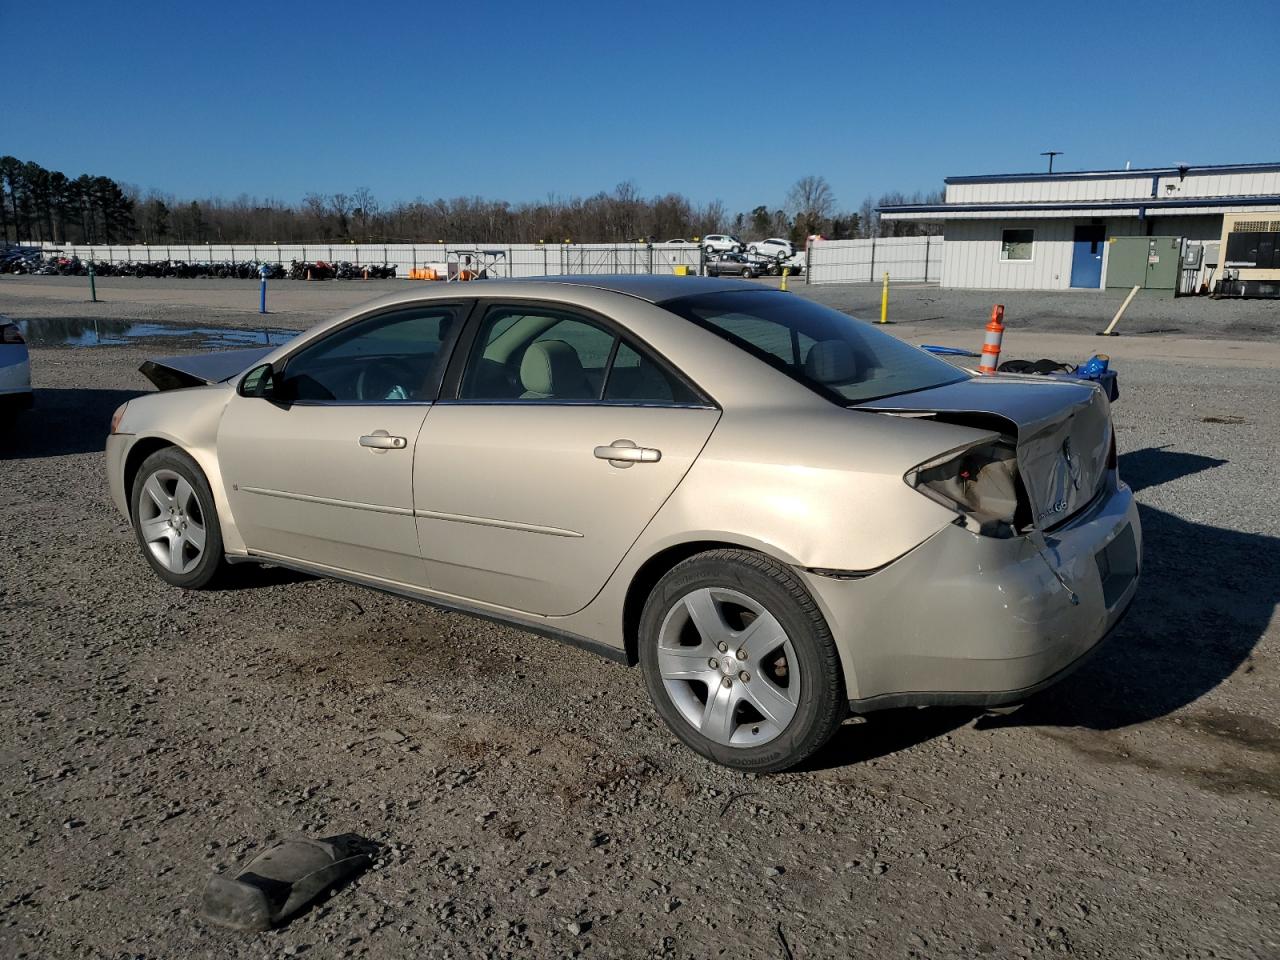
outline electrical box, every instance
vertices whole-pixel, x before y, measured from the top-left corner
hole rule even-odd
[[[1115,237],[1109,239],[1106,278],[1106,287],[1127,289],[1138,286],[1144,289],[1173,292],[1177,287],[1180,267],[1181,237],[1162,237]]]

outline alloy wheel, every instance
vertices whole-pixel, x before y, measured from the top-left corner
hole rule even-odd
[[[670,608],[660,628],[657,655],[659,672],[667,694],[683,718],[703,736],[718,744],[737,747],[759,746],[784,733],[797,711],[801,690],[799,663],[792,643],[778,619],[746,594],[726,588],[711,587],[693,590]]]
[[[204,515],[195,489],[188,480],[173,470],[161,469],[151,474],[143,485],[138,508],[139,525],[143,540],[156,561],[167,570],[176,574],[186,574],[195,568],[203,556],[206,540]]]

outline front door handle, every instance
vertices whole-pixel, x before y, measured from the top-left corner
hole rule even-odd
[[[658,462],[661,458],[661,451],[657,449],[637,446],[632,440],[620,439],[607,446],[598,446],[594,448],[594,456],[599,459],[609,461],[613,467],[626,468],[636,463],[651,463]]]
[[[385,430],[377,430],[370,434],[359,437],[359,444],[363,447],[369,448],[376,452],[385,452],[389,450],[396,450],[403,449],[408,445],[405,437],[391,435]]]

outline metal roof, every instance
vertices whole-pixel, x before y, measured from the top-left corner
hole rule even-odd
[[[1213,165],[1189,165],[1149,168],[1136,168],[1120,170],[1073,171],[955,176],[943,178],[946,185],[996,183],[1015,181],[1061,181],[1159,176],[1214,175],[1224,174],[1280,171],[1280,162]]]
[[[1057,202],[1053,203],[1034,202],[912,204],[885,206],[876,209],[891,219],[898,214],[938,214],[944,218],[962,218],[981,213],[1039,212],[1065,214],[1073,212],[1089,215],[1102,211],[1116,215],[1130,214],[1140,216],[1148,212],[1167,210],[1175,213],[1186,210],[1207,213],[1227,212],[1221,208],[1268,206],[1280,208],[1280,194],[1166,199],[1148,198],[1138,200],[1126,199]]]

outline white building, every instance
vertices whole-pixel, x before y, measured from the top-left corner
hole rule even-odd
[[[933,205],[903,205],[880,208],[884,220],[919,220],[942,225],[944,240],[941,284],[948,287],[1035,289],[1096,288],[1107,285],[1107,262],[1123,248],[1109,241],[1125,237],[1159,237],[1211,242],[1216,262],[1217,242],[1224,237],[1224,214],[1255,213],[1280,222],[1280,163],[953,177],[946,179],[945,203]]]

